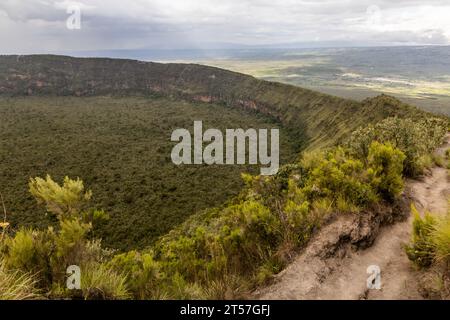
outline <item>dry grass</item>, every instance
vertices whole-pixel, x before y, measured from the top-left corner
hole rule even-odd
[[[8,270],[4,267],[3,262],[0,262],[0,300],[26,300],[37,299],[41,298],[38,291],[35,286],[37,282],[32,275],[19,273],[18,271],[12,272]]]

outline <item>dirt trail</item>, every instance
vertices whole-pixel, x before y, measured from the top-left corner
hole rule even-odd
[[[324,259],[319,253],[318,247],[328,244],[335,233],[336,237],[340,237],[335,225],[321,232],[328,239],[315,241],[301,254],[281,273],[276,278],[275,283],[257,293],[257,297],[263,299],[406,299],[422,299],[417,286],[416,272],[413,268],[404,251],[403,245],[410,241],[412,217],[409,216],[407,220],[383,227],[380,231],[372,246],[364,250],[354,251],[345,249],[339,256],[339,252],[332,257]],[[426,210],[439,214],[447,212],[447,200],[450,193],[450,184],[447,179],[447,169],[434,167],[429,175],[420,180],[409,180],[406,187],[416,205],[417,209],[422,213]],[[371,265],[376,265],[380,267],[381,273],[381,289],[367,289],[367,268]],[[441,155],[450,145],[450,134],[446,140],[446,144],[436,151]],[[346,221],[343,221],[338,228],[345,228]]]

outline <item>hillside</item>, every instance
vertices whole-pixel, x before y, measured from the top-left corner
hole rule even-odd
[[[120,59],[92,58],[75,58],[63,56],[40,55],[30,56],[0,56],[0,95],[14,96],[21,95],[66,95],[85,96],[113,94],[118,95],[142,94],[147,95],[162,95],[202,102],[213,102],[251,110],[256,110],[277,120],[286,128],[297,142],[299,149],[330,146],[346,137],[355,129],[370,122],[378,121],[392,115],[404,115],[419,112],[393,98],[379,97],[367,100],[361,103],[324,94],[290,85],[260,80],[250,76],[217,68],[193,64],[166,64]]]
[[[432,153],[442,142],[448,130],[448,120],[430,115],[385,95],[359,102],[343,99],[288,85],[259,80],[242,74],[196,65],[145,63],[131,60],[89,59],[49,56],[8,56],[0,58],[0,133],[0,177],[7,210],[1,228],[0,253],[0,279],[8,290],[32,297],[103,299],[215,299],[244,298],[256,288],[265,285],[291,262],[297,253],[308,246],[321,231],[332,237],[333,221],[352,220],[350,232],[336,238],[338,244],[350,241],[352,245],[367,247],[372,244],[381,226],[406,214],[404,192],[405,180],[426,174],[436,163],[445,166],[450,151],[445,151],[446,158]],[[193,120],[203,120],[208,128],[280,128],[282,165],[276,175],[262,176],[250,166],[175,166],[170,159],[170,133],[177,127],[191,128]],[[78,291],[64,290],[66,266],[77,265],[83,270],[83,281]],[[340,254],[327,243],[320,248]]]
[[[334,145],[346,138],[355,128],[394,115],[414,117],[423,113],[386,95],[360,102],[342,99],[289,85],[258,80],[250,76],[216,68],[191,64],[163,64],[131,60],[76,58],[61,56],[34,55],[30,56],[0,56],[0,117],[5,120],[1,122],[0,176],[4,182],[2,188],[7,205],[13,212],[10,218],[13,225],[42,226],[53,222],[42,212],[34,213],[35,203],[28,193],[26,182],[29,177],[50,174],[60,181],[65,175],[82,177],[93,189],[96,195],[96,205],[111,214],[111,221],[99,226],[100,235],[107,246],[123,249],[146,246],[194,213],[209,207],[219,206],[239,192],[243,186],[240,176],[241,172],[256,173],[254,166],[193,166],[180,169],[170,162],[170,151],[173,145],[168,139],[175,128],[190,128],[194,120],[204,120],[206,126],[224,129],[235,127],[249,128],[276,127],[281,128],[281,164],[290,163],[301,150]]]

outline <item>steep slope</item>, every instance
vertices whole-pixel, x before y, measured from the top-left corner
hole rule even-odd
[[[131,60],[96,58],[75,58],[63,56],[40,55],[30,56],[0,56],[0,95],[73,95],[77,96],[114,94],[123,95],[138,94],[153,95],[157,94],[210,103],[214,102],[261,112],[281,122],[297,141],[299,149],[319,147],[332,145],[346,137],[354,129],[369,122],[377,121],[392,115],[409,115],[420,112],[392,98],[383,96],[367,100],[361,103],[336,97],[289,85],[259,80],[250,76],[217,68],[191,64],[164,64]]]
[[[278,275],[275,283],[257,293],[258,297],[262,299],[330,299],[334,300],[349,299],[422,299],[418,285],[419,272],[414,269],[403,248],[411,240],[412,216],[408,215],[406,220],[382,228],[372,246],[356,251],[342,244],[358,241],[359,230],[364,230],[358,218],[348,216],[340,218],[321,231],[302,254],[297,257],[291,265]],[[426,211],[438,214],[446,214],[448,207],[448,197],[450,193],[450,183],[447,177],[447,170],[440,167],[434,167],[429,174],[420,180],[409,180],[407,184],[407,191],[408,199],[414,203],[422,214]],[[380,267],[381,275],[381,290],[367,289],[366,281],[369,276],[366,271],[370,265],[376,265]],[[437,153],[443,155],[445,150],[450,146],[450,136],[447,134],[446,143],[438,149]],[[406,205],[402,210],[410,212]],[[378,233],[378,225],[373,232]]]

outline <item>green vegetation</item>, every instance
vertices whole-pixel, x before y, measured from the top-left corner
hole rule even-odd
[[[444,299],[446,300],[450,298],[450,235],[450,211],[443,215],[437,215],[426,211],[422,216],[412,204],[411,209],[414,217],[411,243],[404,247],[409,259],[422,271],[421,275],[418,280],[423,295],[435,299]],[[447,149],[442,157],[438,155],[439,162],[434,161],[437,166],[449,168],[449,159],[450,149]]]
[[[384,95],[359,102],[340,98],[290,85],[260,80],[250,76],[217,68],[193,64],[164,64],[121,59],[80,58],[46,55],[34,55],[32,56],[0,56],[0,95],[9,96],[64,96],[69,95],[78,96],[119,95],[134,96],[138,94],[152,97],[164,96],[186,101],[199,101],[205,103],[214,103],[245,109],[268,116],[286,129],[298,150],[333,146],[345,139],[358,127],[377,122],[391,116],[408,117],[422,117],[426,114],[392,97]]]
[[[66,175],[73,177],[82,177],[84,182],[91,187],[95,195],[93,206],[104,209],[112,218],[100,224],[96,235],[102,238],[105,245],[120,249],[142,248],[150,244],[195,212],[224,203],[229,198],[239,193],[243,186],[240,176],[240,172],[259,173],[259,166],[176,166],[171,162],[170,153],[174,144],[169,139],[174,128],[186,128],[193,131],[193,120],[202,119],[205,127],[220,128],[267,128],[280,126],[266,117],[216,105],[178,101],[163,98],[59,97],[30,97],[12,99],[0,98],[0,172],[1,188],[7,208],[13,208],[8,220],[14,227],[21,226],[44,228],[49,224],[57,225],[57,221],[51,216],[45,214],[45,210],[37,208],[26,187],[26,182],[30,177],[50,175],[59,181]],[[280,129],[281,163],[292,161],[295,152],[292,141],[285,130]]]
[[[406,252],[409,258],[414,264],[425,272],[423,279],[419,279],[419,282],[425,295],[432,296],[439,299],[448,299],[450,296],[450,267],[450,212],[443,216],[434,215],[428,212],[424,212],[423,218],[413,205],[412,210],[414,215],[413,228],[413,233],[411,243],[405,247]]]
[[[433,263],[437,261],[448,263],[450,260],[450,213],[442,217],[438,217],[430,213],[426,212],[422,218],[414,206],[411,207],[414,215],[412,243],[406,249],[409,258],[416,264],[421,267],[428,267]]]
[[[422,174],[424,169],[432,165],[432,161],[430,158],[435,148],[442,143],[442,138],[447,131],[447,120],[439,118],[434,118],[428,117],[421,119],[403,119],[396,117],[391,117],[375,125],[369,125],[359,129],[352,135],[348,142],[348,146],[354,151],[356,156],[363,157],[368,154],[371,141],[388,142],[394,147],[402,151],[406,157],[404,164],[404,175],[414,177]]]
[[[230,52],[228,57],[194,58],[200,63],[247,74],[266,80],[290,84],[341,97],[360,100],[383,92],[397,97],[404,101],[430,112],[450,115],[450,83],[446,74],[450,73],[449,69],[440,62],[448,53],[448,47],[422,48],[404,47],[394,48],[350,48],[337,50],[333,49],[282,49],[266,52],[259,50],[234,53]]]
[[[195,65],[146,63],[128,60],[92,59],[46,56],[0,56],[0,109],[0,175],[6,207],[12,211],[0,225],[2,232],[0,243],[1,279],[20,298],[155,299],[240,298],[256,286],[263,284],[288,263],[295,251],[305,246],[311,237],[332,214],[366,214],[381,202],[386,205],[394,203],[403,190],[403,178],[420,175],[433,162],[432,153],[441,142],[448,128],[447,120],[431,116],[386,95],[359,102],[337,98],[297,87],[258,80],[248,76],[214,68]],[[237,166],[174,166],[170,160],[170,133],[177,128],[190,128],[198,118],[208,127],[219,128],[279,127],[281,132],[281,158],[284,164],[275,176],[253,176],[255,167]],[[68,290],[64,284],[67,265],[79,265],[82,273],[81,290]],[[447,241],[445,230],[433,238],[433,255],[447,257],[443,249]],[[293,154],[302,150],[301,157],[294,162]],[[84,97],[60,97],[72,95]]]
[[[61,186],[50,177],[30,179],[29,189],[34,198],[58,221],[58,225],[42,230],[23,229],[6,234],[0,245],[2,262],[7,271],[31,276],[38,289],[52,297],[81,297],[85,299],[161,299],[212,298],[219,299],[243,297],[248,290],[265,282],[288,263],[293,251],[304,246],[330,214],[363,214],[379,201],[393,202],[403,189],[404,163],[408,163],[407,155],[393,146],[393,141],[380,142],[373,141],[369,144],[367,157],[356,156],[358,148],[336,147],[321,152],[305,153],[299,161],[285,166],[274,176],[260,176],[242,175],[245,187],[240,194],[221,207],[206,210],[190,217],[187,221],[161,238],[152,246],[143,251],[115,252],[105,249],[96,238],[96,229],[108,215],[90,205],[92,192],[85,189],[82,181],[65,178]],[[419,255],[425,258],[428,247],[423,245],[430,233],[436,258],[448,259],[447,225],[438,223],[429,233],[422,223],[416,222],[417,241],[420,245]],[[65,289],[64,267],[74,264],[79,265],[82,271],[82,288],[78,291]],[[434,134],[443,123],[430,121],[428,131]],[[432,142],[431,136],[424,136],[418,143]],[[387,124],[393,119],[386,119]]]
[[[427,212],[425,213],[423,219],[417,210],[412,204],[411,209],[414,216],[413,229],[412,244],[405,248],[408,256],[410,260],[414,261],[417,265],[423,267],[427,267],[431,265],[435,257],[435,247],[432,240],[433,233],[435,232],[436,222],[434,216]]]
[[[146,247],[196,212],[219,205],[237,194],[243,185],[239,177],[242,172],[255,173],[256,166],[174,166],[170,160],[171,145],[169,138],[174,128],[191,128],[194,120],[202,119],[206,128],[258,128],[277,127],[281,129],[281,163],[288,164],[299,151],[330,147],[346,140],[353,130],[368,124],[379,122],[388,117],[419,119],[430,116],[389,96],[381,96],[360,102],[343,99],[288,85],[259,80],[249,76],[215,68],[190,64],[164,64],[112,59],[81,59],[58,56],[0,56],[0,131],[0,177],[7,207],[14,209],[9,220],[13,226],[44,227],[58,222],[43,214],[35,214],[32,199],[24,187],[28,178],[50,174],[58,181],[65,176],[80,177],[92,188],[96,196],[95,205],[111,215],[110,221],[100,223],[97,234],[107,246],[124,250]]]

